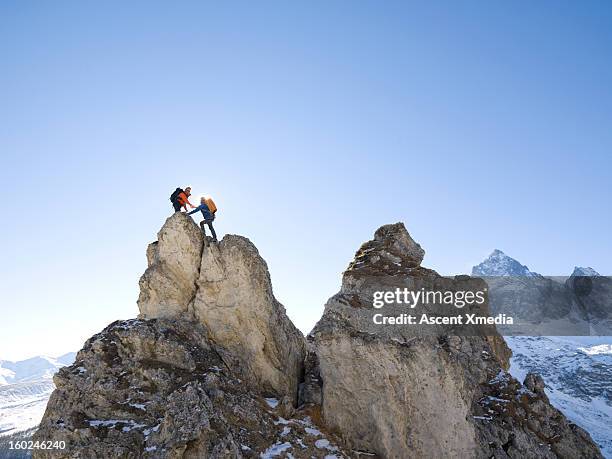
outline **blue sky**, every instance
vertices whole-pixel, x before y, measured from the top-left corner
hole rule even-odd
[[[146,266],[145,249],[171,211],[168,195],[176,186],[192,185],[195,194],[210,193],[219,205],[217,232],[243,234],[252,239],[269,265],[276,294],[298,327],[307,332],[321,315],[326,299],[338,290],[341,273],[358,247],[381,224],[402,220],[427,252],[424,264],[444,274],[467,272],[497,247],[541,273],[565,275],[576,265],[590,265],[603,274],[612,274],[610,198],[612,130],[612,8],[608,2],[281,2],[7,2],[0,4],[0,173],[4,206],[0,235],[0,287],[1,293],[0,358],[16,359],[42,353],[53,355],[80,348],[85,339],[115,319],[135,317],[139,278]]]

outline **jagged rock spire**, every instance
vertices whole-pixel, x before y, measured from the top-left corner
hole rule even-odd
[[[204,239],[200,230],[191,218],[182,213],[176,213],[169,217],[158,234],[158,241],[150,245],[147,251],[149,266],[140,281],[141,292],[138,302],[142,318],[171,318],[193,320],[204,325],[210,338],[214,341],[227,364],[247,381],[264,390],[295,399],[304,359],[304,337],[287,316],[284,307],[275,299],[267,266],[256,247],[245,237],[227,234],[218,244]]]
[[[385,305],[383,309],[372,309],[373,293],[406,288],[410,290],[463,290],[483,280],[462,276],[445,278],[420,265],[424,251],[412,240],[402,223],[382,226],[370,241],[363,244],[344,275],[340,292],[328,300],[322,317],[309,336],[311,347],[308,357],[306,380],[302,394],[304,401],[320,406],[324,422],[331,428],[341,433],[350,447],[387,458],[420,457],[602,457],[598,449],[586,432],[571,423],[550,404],[540,388],[540,380],[531,375],[523,386],[507,372],[510,352],[504,340],[493,327],[490,336],[452,336],[446,328],[439,334],[417,334],[407,325],[376,325],[372,319],[377,313],[394,319],[404,313],[414,313],[418,318],[426,309],[423,304],[419,310],[410,310],[401,305]],[[481,308],[486,314],[489,305],[485,303]]]
[[[406,229],[403,223],[399,223],[384,225],[375,232],[374,239],[364,243],[357,252],[347,271],[354,273],[381,273],[392,274],[400,272],[405,272],[420,265],[425,253],[419,244],[414,241]]]

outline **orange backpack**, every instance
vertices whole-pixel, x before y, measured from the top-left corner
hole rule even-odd
[[[205,197],[205,202],[209,209],[212,214],[215,214],[217,210],[217,206],[216,205],[211,197]]]

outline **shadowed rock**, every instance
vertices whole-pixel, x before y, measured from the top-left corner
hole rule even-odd
[[[245,380],[260,390],[297,400],[297,389],[303,366],[305,341],[303,336],[286,315],[284,307],[275,299],[267,266],[252,243],[242,236],[226,235],[219,244],[203,238],[201,231],[191,218],[182,213],[175,213],[166,222],[158,234],[159,240],[148,247],[147,254],[149,266],[140,282],[141,291],[138,303],[142,318],[178,318],[197,321],[205,326],[207,335],[216,345],[225,363]]]
[[[196,282],[199,272],[203,242],[202,232],[191,218],[182,213],[176,213],[168,218],[158,234],[158,240],[147,247],[147,255],[148,267],[140,280],[140,292],[138,303],[141,318],[178,317],[185,313],[196,293]]]
[[[448,328],[433,327],[426,333],[415,332],[410,326],[373,325],[373,292],[406,288],[413,290],[470,290],[484,287],[481,280],[458,275],[455,279],[443,278],[433,271],[420,266],[424,252],[411,238],[402,223],[380,227],[372,241],[363,244],[345,272],[340,291],[327,302],[323,316],[308,337],[315,355],[309,354],[310,363],[302,395],[302,402],[320,406],[325,424],[343,438],[351,448],[371,452],[385,458],[492,457],[602,457],[598,449],[586,432],[567,421],[561,413],[550,405],[541,388],[543,384],[533,374],[524,387],[507,373],[510,351],[493,326],[487,336],[451,336]],[[390,316],[406,311],[405,306],[384,306]],[[435,312],[427,305],[418,305],[419,311]],[[487,303],[480,309],[487,314]]]
[[[210,244],[204,248],[195,298],[189,310],[197,320],[205,325],[212,340],[220,345],[224,361],[245,379],[254,378],[256,386],[269,391],[289,396],[295,401],[303,366],[305,341],[303,336],[286,315],[284,307],[275,299],[267,266],[255,247],[247,238],[227,234],[219,244]]]
[[[267,452],[284,451],[298,458],[323,458],[332,452],[347,457],[336,438],[314,423],[306,412],[295,412],[286,399],[267,399],[243,383],[241,379],[225,365],[214,344],[207,340],[204,326],[190,321],[171,319],[117,321],[88,340],[72,365],[61,370],[53,377],[57,387],[50,399],[43,419],[34,437],[35,441],[65,442],[65,449],[33,450],[33,457],[49,459],[86,458],[255,458]],[[315,442],[326,440],[326,447],[320,449]]]
[[[268,268],[253,244],[244,237],[229,235],[217,244],[204,237],[190,218],[178,212],[167,220],[156,241],[147,248],[148,267],[140,282],[140,319],[115,322],[86,342],[72,366],[62,368],[54,378],[56,386],[34,441],[66,441],[64,450],[33,450],[34,458],[193,458],[294,457],[299,459],[333,457],[431,458],[446,457],[573,457],[596,458],[602,457],[586,432],[571,423],[548,402],[541,377],[529,374],[523,386],[507,373],[509,350],[493,327],[489,336],[452,336],[443,328],[433,328],[434,333],[411,334],[401,327],[372,326],[372,292],[397,287],[459,290],[477,288],[482,281],[465,276],[449,279],[420,266],[424,253],[401,223],[380,227],[373,240],[363,244],[344,275],[340,292],[329,300],[307,346],[273,294]],[[293,402],[299,392],[301,406],[296,409]]]

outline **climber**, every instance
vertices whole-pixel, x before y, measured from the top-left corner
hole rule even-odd
[[[174,208],[175,212],[180,212],[183,207],[187,212],[187,204],[193,209],[196,207],[189,202],[188,198],[191,194],[191,187],[186,187],[185,190],[178,188],[174,191],[170,197],[170,199]]]
[[[217,242],[217,236],[212,224],[215,218],[215,215],[216,207],[212,212],[208,205],[205,197],[202,197],[200,201],[200,205],[196,208],[188,213],[189,216],[199,211],[201,211],[204,218],[205,219],[200,222],[200,226],[205,236],[206,236],[206,233],[204,225],[207,224],[212,234],[213,240],[215,242]]]

